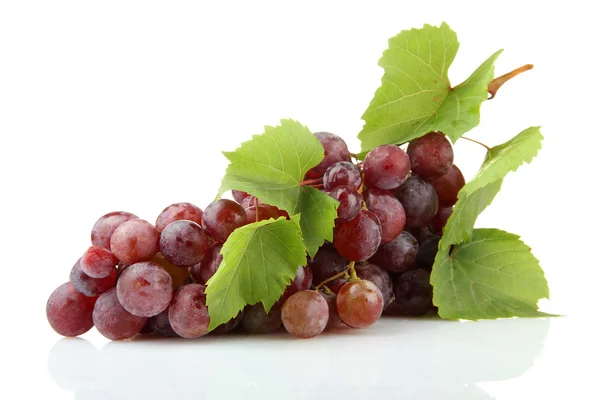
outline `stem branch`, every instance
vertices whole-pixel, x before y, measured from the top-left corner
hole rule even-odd
[[[475,143],[480,145],[487,149],[489,152],[490,148],[490,147],[481,142],[478,141],[467,137],[462,136],[461,138]]]
[[[491,95],[488,100],[490,100],[494,98],[497,92],[501,86],[509,80],[520,74],[533,68],[534,66],[531,64],[527,64],[514,70],[508,73],[494,79],[488,84],[488,91]]]

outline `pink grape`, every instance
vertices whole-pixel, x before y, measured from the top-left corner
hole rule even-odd
[[[297,270],[295,278],[292,281],[286,288],[284,292],[279,300],[282,304],[291,296],[296,293],[310,288],[313,282],[313,276],[311,268],[307,266],[299,266]]]
[[[339,221],[348,221],[355,218],[362,206],[362,196],[355,191],[354,189],[348,186],[338,186],[328,193],[331,197],[339,201],[339,205],[337,211]]]
[[[139,218],[137,216],[131,213],[122,211],[117,211],[106,214],[97,220],[92,229],[91,236],[92,245],[105,248],[110,250],[111,237],[116,229],[123,223],[130,220]]]
[[[340,161],[350,161],[350,153],[344,140],[338,136],[334,134],[326,132],[318,132],[313,135],[321,142],[324,149],[324,157],[319,164],[308,171],[305,178],[308,179],[315,179],[323,176],[328,167],[333,164]]]
[[[117,272],[115,268],[108,277],[100,278],[93,278],[84,273],[81,267],[81,258],[74,265],[71,270],[70,277],[70,282],[76,290],[88,297],[96,297],[107,291],[115,286],[117,279]]]
[[[388,243],[399,235],[404,229],[406,222],[406,215],[401,203],[396,197],[387,191],[375,188],[370,188],[363,194],[367,208],[376,215],[381,225],[382,234],[381,237],[381,244]]]
[[[162,232],[166,226],[175,221],[182,220],[187,220],[192,221],[200,225],[202,224],[203,213],[202,209],[190,203],[183,202],[173,204],[167,207],[161,212],[156,221],[156,229],[160,232]]]
[[[225,199],[220,199],[210,204],[205,210],[202,223],[202,226],[212,239],[220,243],[224,243],[232,232],[236,229],[247,224],[248,220],[244,209],[237,203],[231,200]]]
[[[151,317],[159,314],[167,308],[173,297],[173,285],[171,276],[160,266],[151,262],[141,262],[129,266],[121,275],[117,283],[117,293],[119,301],[128,312],[141,317]]]
[[[236,202],[241,204],[241,203],[245,198],[250,196],[247,192],[236,190],[232,190],[232,195],[234,199]]]
[[[327,170],[323,178],[324,190],[330,191],[339,186],[348,186],[354,190],[358,190],[362,183],[362,178],[360,170],[353,164],[351,162],[343,161],[331,165]]]
[[[289,297],[285,302],[282,309],[282,321],[285,328],[290,334],[300,338],[309,338],[319,335],[325,328],[327,324],[329,315],[329,310],[327,302],[318,292],[310,290],[304,290],[296,293]]]
[[[135,219],[122,223],[115,231],[111,239],[111,251],[119,260],[129,265],[139,262],[151,260],[159,251],[159,233],[155,227],[148,222],[141,219]]]
[[[103,278],[109,276],[115,269],[119,261],[110,251],[102,247],[96,246],[91,246],[84,254],[81,259],[81,267],[84,273],[93,278]]]
[[[351,281],[342,287],[337,296],[337,308],[342,321],[349,326],[355,328],[365,328],[375,323],[380,317],[383,310],[384,302],[382,294],[378,287],[373,283],[367,280],[360,280],[358,281]]]
[[[337,295],[334,293],[327,294],[321,290],[320,292],[321,296],[326,300],[328,306],[328,310],[329,314],[327,324],[324,330],[326,331],[330,330],[340,324],[342,321],[337,309]]]
[[[196,283],[205,285],[218,269],[223,259],[221,252],[223,245],[216,243],[209,248],[206,255],[201,262],[195,265],[190,268],[190,274]]]
[[[204,258],[209,246],[209,238],[200,225],[192,221],[184,220],[179,220],[171,223],[164,228],[160,236],[160,251],[167,261],[178,266],[184,267],[188,267],[198,263]]]
[[[48,300],[46,306],[46,316],[51,327],[59,334],[65,336],[72,337],[80,335],[90,330],[93,326],[92,313],[97,297],[87,297],[76,290],[71,283],[68,282],[63,284],[53,291]]]
[[[206,303],[205,286],[198,284],[188,284],[181,287],[175,294],[168,310],[169,321],[174,331],[179,335],[185,338],[197,338],[206,335],[210,321],[208,310]]]
[[[115,340],[119,340],[128,339],[138,334],[144,327],[147,321],[147,318],[134,315],[130,313],[122,306],[118,300],[116,290],[113,288],[100,296],[96,302],[93,312],[93,322],[99,332],[108,339]]]
[[[370,187],[388,190],[396,189],[405,181],[409,174],[411,167],[409,156],[401,149],[395,145],[388,144],[377,147],[370,151],[365,158],[363,164],[363,170],[366,183]]]

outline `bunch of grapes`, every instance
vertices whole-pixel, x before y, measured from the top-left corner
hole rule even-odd
[[[406,151],[395,145],[379,146],[368,153],[362,162],[354,161],[345,142],[335,134],[321,132],[314,134],[324,147],[325,156],[321,163],[308,172],[302,184],[318,188],[339,201],[332,243],[325,243],[307,265],[299,267],[294,278],[268,314],[261,304],[249,305],[234,318],[214,330],[218,334],[242,329],[252,333],[271,333],[283,327],[292,335],[303,338],[313,337],[342,323],[354,328],[363,328],[374,324],[386,309],[394,309],[406,315],[421,316],[434,310],[429,277],[442,231],[465,181],[460,171],[453,163],[453,147],[442,133],[432,132],[409,143]],[[113,340],[129,339],[141,333],[172,337],[197,338],[207,334],[210,320],[205,292],[207,282],[219,268],[223,259],[221,248],[233,231],[249,223],[289,216],[286,212],[242,191],[232,191],[233,200],[221,199],[213,202],[204,211],[191,203],[176,203],[164,209],[153,224],[127,212],[112,212],[101,217],[92,228],[91,245],[72,267],[69,282],[60,286],[51,294],[46,307],[48,321],[54,330],[63,336],[79,336],[95,326],[102,335]]]

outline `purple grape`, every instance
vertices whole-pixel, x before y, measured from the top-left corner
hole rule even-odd
[[[318,292],[310,290],[304,290],[295,293],[285,301],[282,310],[281,319],[286,330],[291,334],[300,338],[310,338],[318,335],[323,332],[327,324],[329,316],[329,309],[327,301]]]
[[[110,250],[110,246],[111,238],[115,230],[123,223],[130,220],[139,218],[136,215],[122,211],[117,211],[106,214],[97,220],[92,229],[91,236],[91,241],[94,246],[102,247]]]
[[[147,318],[134,315],[130,313],[122,306],[118,300],[116,290],[113,288],[100,296],[96,302],[93,312],[93,322],[99,332],[108,339],[115,340],[119,340],[128,339],[138,334],[144,327],[147,321]]]
[[[119,261],[110,251],[102,247],[96,246],[91,246],[84,254],[81,259],[81,268],[85,274],[93,278],[103,278],[109,276],[115,269]]]
[[[376,215],[369,211],[361,209],[355,218],[347,222],[337,222],[334,229],[334,238],[333,242],[337,251],[340,255],[348,260],[358,262],[366,260],[372,256],[377,250],[381,242],[381,225]]]
[[[211,332],[213,332],[217,334],[223,334],[232,331],[239,326],[242,321],[244,312],[240,311],[237,315],[237,316],[231,319],[227,322],[223,324],[220,325]]]
[[[413,228],[422,227],[433,219],[438,210],[438,200],[436,192],[432,185],[417,177],[411,177],[395,191],[395,195],[402,205],[404,209],[406,217],[406,228]]]
[[[319,249],[314,258],[308,260],[308,266],[312,269],[313,277],[314,284],[319,284],[329,278],[343,271],[348,266],[348,261],[338,254],[338,252],[332,244],[327,243]]]
[[[190,203],[183,202],[173,204],[165,208],[158,217],[155,224],[156,228],[159,232],[163,231],[165,227],[175,221],[182,220],[187,220],[192,221],[200,225],[202,224],[203,213],[202,209]]]
[[[382,294],[384,302],[384,309],[388,307],[394,300],[393,283],[389,273],[380,267],[374,264],[367,264],[365,265],[360,265],[355,267],[355,270],[359,278],[370,281],[376,285],[380,290]]]
[[[362,196],[349,186],[338,186],[332,190],[329,194],[331,197],[339,201],[339,205],[337,211],[339,221],[348,221],[355,218],[362,206]]]
[[[224,243],[232,232],[236,229],[247,224],[248,220],[245,212],[241,205],[231,200],[225,199],[220,199],[210,204],[205,210],[203,218],[202,226],[212,239],[220,243]]]
[[[441,235],[446,224],[451,215],[453,210],[452,206],[448,207],[440,208],[435,216],[431,221],[431,225],[435,233]]]
[[[151,333],[155,333],[161,336],[166,337],[180,337],[173,329],[170,324],[168,316],[168,308],[159,314],[148,319],[146,326],[150,329]]]
[[[74,265],[71,270],[70,277],[70,282],[77,291],[88,297],[96,297],[107,291],[115,286],[117,279],[117,272],[115,268],[108,277],[100,278],[93,278],[84,273],[81,267],[81,258]]]
[[[342,161],[331,165],[326,171],[323,178],[324,190],[330,191],[339,186],[348,186],[354,190],[358,190],[362,183],[361,171],[353,163],[346,161]]]
[[[313,135],[321,142],[324,149],[324,158],[319,164],[308,171],[305,178],[308,179],[314,179],[322,177],[329,166],[340,161],[350,161],[350,154],[346,142],[338,136],[334,134],[326,132],[318,132]]]
[[[198,284],[188,284],[181,287],[175,294],[172,302],[168,310],[169,321],[174,331],[179,335],[185,338],[197,338],[206,335],[210,321],[208,310],[206,303],[205,286]]]
[[[363,166],[363,170],[366,184],[371,187],[387,190],[393,190],[400,186],[406,179],[410,172],[411,166],[409,157],[403,150],[394,145],[382,145],[371,150],[364,159]]]
[[[433,288],[430,283],[430,275],[428,271],[419,268],[405,272],[395,279],[394,285],[395,299],[402,313],[409,315],[416,316],[424,315],[433,310],[433,305],[432,301],[433,293]]]
[[[437,178],[432,179],[427,181],[435,188],[438,198],[439,207],[449,207],[454,205],[458,200],[458,193],[465,185],[465,179],[460,169],[453,164],[445,174]]]
[[[271,333],[276,331],[282,326],[281,315],[281,304],[277,303],[271,308],[268,314],[265,312],[263,304],[259,303],[247,308],[244,312],[242,323],[246,330],[251,333]]]
[[[232,190],[232,195],[235,201],[240,204],[246,198],[250,196],[251,195],[246,192],[237,190]]]
[[[68,282],[63,284],[53,291],[48,300],[46,306],[46,316],[51,327],[59,334],[65,336],[72,337],[80,335],[90,330],[93,326],[92,313],[97,297],[88,297],[79,292]]]
[[[327,294],[322,291],[318,291],[321,295],[326,301],[328,306],[328,310],[329,314],[327,324],[324,330],[326,331],[330,330],[341,323],[342,321],[337,310],[337,295],[334,293]]]
[[[120,302],[127,311],[135,315],[143,317],[151,317],[157,315],[166,309],[169,305],[173,296],[173,284],[171,276],[160,266],[151,262],[144,262],[134,264],[127,268],[121,275],[117,283],[117,294]]]
[[[387,191],[375,188],[370,188],[363,194],[367,208],[376,215],[380,222],[382,233],[381,244],[385,244],[397,237],[404,229],[406,221],[406,216],[402,205],[397,198]]]
[[[440,241],[441,237],[428,231],[427,229],[423,229],[423,233],[417,238],[419,245],[418,253],[417,258],[417,265],[422,268],[431,271],[437,254],[439,241]]]
[[[354,328],[365,328],[375,323],[380,317],[383,310],[384,302],[382,294],[378,287],[373,283],[367,280],[359,280],[350,282],[344,285],[338,293],[336,301],[338,312],[343,322],[347,325]]]
[[[167,261],[178,266],[187,267],[198,263],[204,258],[209,246],[209,238],[200,225],[194,222],[185,220],[180,220],[171,223],[165,227],[161,233],[160,240],[160,251]]]
[[[311,268],[308,266],[299,266],[297,270],[295,278],[291,282],[286,288],[279,301],[282,304],[291,296],[296,293],[310,288],[313,282],[313,276]]]
[[[221,252],[223,246],[222,244],[214,243],[209,249],[203,260],[190,268],[190,274],[196,283],[205,285],[218,269],[223,259]]]
[[[431,179],[436,178],[445,174],[453,163],[454,157],[452,146],[444,134],[440,132],[431,132],[423,136],[413,140],[409,144],[407,151],[413,173],[424,179]]]
[[[404,230],[399,236],[390,242],[383,245],[378,250],[373,256],[370,261],[387,270],[393,272],[404,272],[416,263],[418,252],[418,242],[411,234]]]
[[[155,227],[148,222],[141,219],[135,219],[122,223],[115,231],[111,239],[111,251],[119,260],[129,265],[139,262],[151,260],[155,254],[159,252],[159,233]]]

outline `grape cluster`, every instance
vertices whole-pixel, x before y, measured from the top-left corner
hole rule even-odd
[[[354,328],[368,327],[377,321],[385,310],[394,308],[406,315],[425,315],[434,309],[429,278],[442,230],[457,200],[457,194],[465,182],[460,170],[453,164],[453,147],[442,133],[432,132],[409,143],[406,151],[396,145],[382,145],[370,151],[362,162],[354,161],[345,142],[335,134],[320,132],[315,135],[324,147],[325,156],[321,163],[307,173],[302,184],[318,188],[339,201],[332,243],[326,242],[305,266],[299,266],[295,276],[268,314],[261,304],[250,305],[228,322],[216,328],[215,333],[243,330],[253,333],[269,333],[284,328],[295,337],[310,338],[343,323]],[[207,282],[221,266],[223,244],[234,230],[252,222],[282,217],[289,218],[287,213],[244,192],[233,190],[234,200],[218,199],[203,210],[190,203],[176,203],[164,209],[153,224],[127,212],[113,212],[100,217],[91,230],[91,245],[71,268],[70,281],[60,286],[50,295],[46,309],[48,321],[55,331],[64,336],[79,336],[95,326],[102,335],[113,340],[129,339],[140,333],[172,337],[197,338],[207,334],[210,321],[205,292]]]

